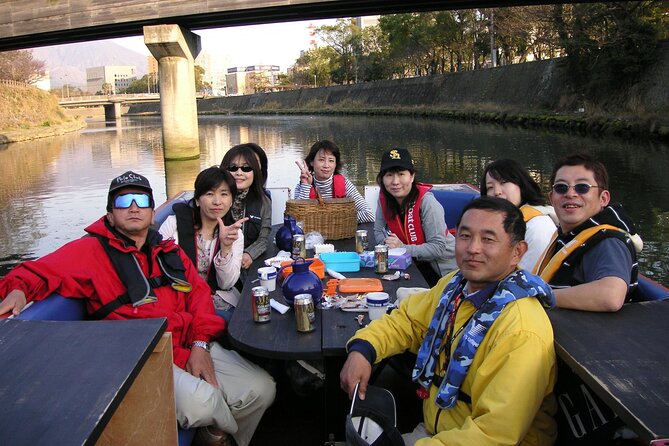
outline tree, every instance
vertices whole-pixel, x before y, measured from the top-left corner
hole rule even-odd
[[[575,89],[591,96],[610,94],[611,90],[620,88],[637,78],[644,68],[656,59],[657,40],[667,25],[661,25],[666,19],[666,10],[661,1],[644,1],[642,2],[627,2],[563,5],[555,5],[554,10],[554,23],[562,45],[567,53],[573,85]]]
[[[291,71],[290,77],[293,84],[300,87],[307,86],[327,86],[332,84],[333,80],[331,74],[339,71],[339,60],[335,51],[331,48],[326,46],[313,49],[306,52],[301,56],[297,60]]]
[[[194,65],[195,83],[195,88],[196,92],[211,92],[212,88],[210,83],[206,82],[203,80],[205,72],[204,68],[198,65]]]
[[[354,19],[338,19],[336,25],[329,26],[325,25],[317,28],[316,33],[326,45],[334,51],[336,55],[336,62],[332,65],[332,69],[330,76],[335,83],[344,84],[355,82],[357,79],[357,58],[361,53],[361,33],[359,28],[355,24]]]
[[[44,61],[33,59],[32,51],[26,50],[18,50],[0,53],[0,79],[12,80],[31,84],[36,82],[45,75],[45,65]]]
[[[114,87],[109,83],[103,83],[101,87],[101,93],[104,95],[109,95],[114,94]]]
[[[247,90],[250,90],[254,93],[260,93],[267,92],[271,91],[272,87],[269,79],[265,74],[261,73],[249,73],[246,78]]]

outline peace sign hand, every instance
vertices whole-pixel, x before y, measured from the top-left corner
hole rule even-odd
[[[313,178],[310,172],[306,161],[302,160],[296,160],[295,162],[301,172],[300,177],[300,183],[307,185],[311,185],[313,182]]]
[[[238,232],[244,222],[248,221],[248,217],[245,217],[228,226],[225,225],[221,217],[217,218],[219,230],[219,241],[221,246],[221,250],[223,255],[227,254],[230,250],[233,244],[238,238]]]

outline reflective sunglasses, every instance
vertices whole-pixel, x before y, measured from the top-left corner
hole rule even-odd
[[[119,195],[114,198],[114,208],[119,209],[125,209],[130,208],[133,202],[137,205],[138,208],[151,208],[151,198],[149,195],[142,193],[128,193]]]
[[[552,186],[553,192],[560,195],[564,195],[568,192],[570,188],[573,188],[576,193],[580,195],[584,195],[588,193],[591,188],[598,188],[601,186],[593,186],[589,184],[585,183],[580,183],[570,186],[565,183],[557,183]]]
[[[242,172],[248,173],[252,171],[254,169],[250,166],[241,166],[231,165],[226,168],[229,172],[233,173],[240,169],[242,170]]]

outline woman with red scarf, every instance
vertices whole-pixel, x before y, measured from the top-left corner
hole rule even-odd
[[[404,248],[411,256],[428,283],[431,287],[443,276],[456,268],[454,253],[455,238],[448,232],[444,217],[444,209],[430,191],[431,185],[416,182],[416,173],[412,157],[406,149],[396,148],[385,152],[382,157],[380,171],[376,179],[380,187],[379,200],[374,227],[375,239],[384,243],[390,248]]]

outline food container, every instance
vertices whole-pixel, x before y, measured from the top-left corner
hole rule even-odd
[[[333,253],[324,253],[320,254],[320,258],[324,263],[326,269],[331,269],[337,272],[355,272],[360,270],[360,259],[357,253],[353,252],[335,252]]]

